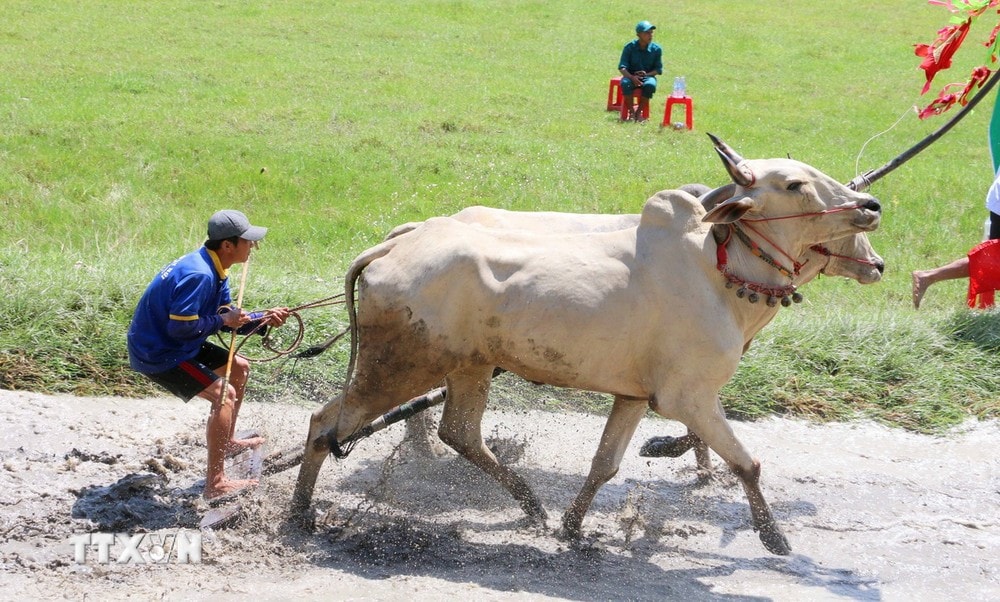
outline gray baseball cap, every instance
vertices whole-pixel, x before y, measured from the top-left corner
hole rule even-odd
[[[242,212],[235,210],[221,210],[212,215],[208,222],[208,240],[221,240],[236,236],[252,241],[260,241],[265,235],[268,228],[251,225],[248,219]]]

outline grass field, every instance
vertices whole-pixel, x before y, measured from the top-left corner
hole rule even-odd
[[[237,207],[272,230],[250,266],[247,300],[252,307],[300,304],[338,292],[347,263],[396,224],[449,213],[469,205],[585,212],[637,212],[651,193],[688,182],[723,183],[726,179],[704,132],[716,133],[748,158],[792,155],[844,181],[887,161],[944,123],[943,117],[918,122],[912,107],[928,103],[912,44],[931,41],[948,19],[944,10],[919,0],[736,3],[717,0],[682,4],[551,1],[244,2],[84,2],[7,2],[0,30],[0,202],[4,217],[0,257],[0,387],[138,396],[155,390],[127,370],[123,335],[136,300],[158,267],[202,243],[206,218],[218,208]],[[964,281],[933,287],[919,313],[910,307],[909,272],[961,257],[982,236],[984,194],[993,172],[985,136],[993,95],[949,134],[872,188],[886,208],[882,228],[870,238],[888,263],[884,282],[866,287],[837,279],[820,279],[804,289],[808,303],[784,312],[762,334],[724,395],[732,413],[749,417],[778,411],[842,420],[859,414],[920,430],[937,430],[970,416],[996,417],[1000,401],[998,314],[964,311]],[[650,124],[623,124],[603,109],[608,80],[637,19],[657,23],[656,40],[665,48],[666,70]],[[281,396],[312,403],[335,390],[343,376],[343,349],[320,361],[261,364],[251,385],[256,399]],[[695,102],[695,132],[659,130],[663,104],[673,76],[684,75]],[[983,22],[971,33],[953,68],[936,83],[963,80],[987,52],[977,44],[994,24]],[[346,321],[341,311],[325,309],[305,313],[307,343],[322,339]],[[588,397],[545,392],[543,402],[602,404]]]

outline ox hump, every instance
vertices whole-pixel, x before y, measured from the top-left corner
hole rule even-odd
[[[663,190],[650,197],[644,205],[641,215],[639,224],[641,228],[651,228],[667,231],[681,235],[704,229],[702,219],[706,213],[705,209],[697,198],[682,190]]]

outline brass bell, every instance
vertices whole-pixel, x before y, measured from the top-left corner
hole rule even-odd
[[[777,298],[769,295],[766,302],[767,306],[772,307],[776,306],[778,302]]]
[[[795,292],[792,294],[792,298],[793,302],[797,303],[801,303],[803,299],[803,295],[801,293]]]
[[[747,289],[744,287],[740,287],[736,292],[737,297],[741,299],[745,297],[747,293]]]
[[[783,307],[787,307],[791,305],[792,304],[792,300],[787,296],[783,296],[782,298],[781,296],[781,304]]]
[[[748,298],[750,303],[756,303],[759,299],[759,294],[755,292],[751,292]]]

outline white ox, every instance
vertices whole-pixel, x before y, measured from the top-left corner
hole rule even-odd
[[[594,232],[608,232],[638,226],[641,215],[579,214],[556,212],[535,212],[513,211],[480,206],[471,206],[451,215],[452,219],[486,228],[556,234]],[[798,261],[803,265],[793,283],[799,288],[820,274],[850,278],[862,284],[876,283],[881,279],[884,269],[884,261],[875,251],[865,233],[861,232],[822,244],[812,245]],[[711,471],[711,463],[707,450],[692,432],[680,438],[666,436],[652,438],[643,445],[640,454],[648,457],[679,456],[694,447],[696,451],[699,472],[704,477]],[[431,431],[434,423],[429,412],[407,419],[405,439],[417,453],[431,455],[437,446]],[[423,222],[413,222],[396,227],[386,236],[387,240],[418,228]],[[778,313],[775,305],[770,311],[763,314],[764,322],[753,325],[754,331],[744,333],[749,340]],[[698,198],[710,190],[706,185],[690,184],[680,187]],[[668,191],[662,191],[652,198],[669,196]],[[712,198],[712,202],[724,200]]]
[[[718,392],[735,372],[750,332],[774,306],[748,303],[748,292],[784,299],[792,292],[788,282],[797,262],[810,245],[877,228],[881,207],[872,196],[851,190],[806,164],[786,159],[744,160],[717,139],[716,148],[737,187],[708,214],[694,196],[674,190],[646,202],[638,227],[604,233],[546,235],[479,228],[448,218],[437,218],[362,253],[348,270],[345,286],[352,333],[349,381],[340,395],[313,414],[292,505],[299,514],[309,508],[319,470],[328,453],[343,454],[339,443],[384,412],[444,381],[448,390],[439,433],[443,441],[506,488],[530,517],[543,524],[547,514],[526,480],[498,462],[483,441],[480,424],[495,365],[531,381],[608,393],[616,398],[585,484],[564,515],[561,526],[569,537],[579,536],[583,518],[597,490],[616,473],[626,447],[647,408],[685,424],[728,463],[744,484],[754,526],[767,550],[786,555],[791,549],[759,489],[760,465],[734,436],[719,402]],[[741,244],[717,244],[710,230],[712,224],[729,224],[732,231],[751,227],[757,243],[768,247],[770,264]],[[354,315],[355,280],[358,284],[357,311]]]

